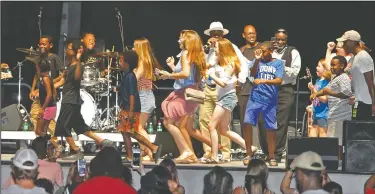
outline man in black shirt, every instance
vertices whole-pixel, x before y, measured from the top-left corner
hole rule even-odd
[[[82,134],[93,139],[99,144],[103,146],[113,146],[113,142],[109,140],[104,140],[91,131],[90,127],[86,124],[82,116],[81,111],[81,106],[83,102],[80,96],[80,91],[83,69],[80,63],[80,59],[82,54],[83,49],[81,41],[75,40],[68,44],[66,52],[67,59],[69,64],[62,78],[62,82],[64,82],[63,94],[62,99],[60,113],[56,125],[55,137],[64,136],[66,140],[70,146],[70,156],[65,157],[62,159],[75,159],[82,156],[82,154],[79,149],[76,145],[72,137],[71,130],[73,128],[77,134],[77,135]],[[56,147],[56,152],[61,153],[62,149],[61,145]]]
[[[96,42],[96,38],[94,34],[90,32],[86,32],[88,33],[84,33],[81,39],[82,43],[83,43],[83,47],[82,62],[86,62],[95,54],[102,51],[101,49],[97,47]],[[102,60],[99,60],[97,63],[97,67],[101,73],[100,73],[102,78],[103,77],[106,75],[107,71],[106,66]]]
[[[49,62],[51,71],[50,70],[50,75],[52,79],[56,79],[64,69],[64,65],[61,59],[55,54],[50,52],[53,47],[52,41],[52,37],[50,36],[44,35],[40,38],[39,42],[39,46],[38,44],[41,54],[41,55],[36,62],[36,68],[38,69],[39,61],[47,60]],[[30,94],[29,95],[30,99],[33,101],[30,112],[30,118],[34,126],[34,131],[36,128],[36,126],[38,118],[38,114],[41,107],[39,99],[39,90],[37,87],[37,82],[40,77],[38,70],[34,77]],[[52,137],[55,130],[56,123],[54,119],[50,121],[49,127]]]

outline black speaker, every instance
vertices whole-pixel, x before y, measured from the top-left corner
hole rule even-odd
[[[167,154],[173,154],[174,157],[178,157],[179,156],[179,152],[176,144],[174,140],[172,135],[168,132],[157,132],[156,135],[155,139],[154,144],[159,145],[157,144],[162,144],[163,147],[162,148],[161,156],[163,156]]]
[[[17,131],[20,129],[21,123],[23,123],[21,115],[18,109],[17,104],[13,104],[1,109],[1,130],[4,131]]]
[[[318,153],[322,158],[324,164],[327,170],[337,170],[339,161],[339,142],[338,138],[326,137],[328,138],[320,138],[300,137],[289,137],[288,142],[286,167],[288,167],[297,156],[306,151],[312,151]]]
[[[345,121],[343,125],[343,133],[344,137],[343,140],[344,150],[344,154],[343,171],[347,172],[356,173],[375,173],[375,122],[363,121]]]

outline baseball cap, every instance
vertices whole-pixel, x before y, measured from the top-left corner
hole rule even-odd
[[[350,40],[354,41],[361,42],[361,38],[360,34],[357,31],[353,30],[349,30],[351,31],[346,31],[342,37],[336,39],[337,41],[342,42],[347,41],[345,40]]]
[[[322,159],[320,155],[316,153],[311,151],[306,151],[308,152],[303,152],[303,153],[296,157],[290,166],[293,169],[298,168],[315,171],[320,171],[325,169],[326,168],[323,163]]]
[[[90,169],[92,176],[107,176],[116,178],[120,178],[122,175],[123,170],[122,172],[123,166],[121,156],[119,152],[113,147],[106,147],[100,151],[96,156],[96,157],[92,159],[90,165]]]
[[[30,149],[21,149],[17,151],[15,155],[12,159],[13,164],[17,167],[21,169],[28,170],[33,170],[37,169],[38,165],[38,158],[34,150]],[[24,164],[27,162],[32,163],[32,165],[30,165]]]

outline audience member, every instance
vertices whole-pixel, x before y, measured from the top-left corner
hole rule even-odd
[[[330,182],[326,184],[323,187],[323,189],[331,194],[343,194],[342,188],[341,185],[335,182]]]
[[[160,168],[156,167],[145,175],[141,177],[141,187],[139,191],[138,190],[138,194],[172,194],[169,187],[173,185],[167,181],[164,176],[164,179],[157,174],[168,174],[168,170],[167,173],[162,173],[164,167]],[[173,189],[176,188],[175,186]],[[158,169],[154,170],[156,168]],[[157,166],[160,167],[162,166]]]
[[[132,186],[133,183],[132,170],[126,166],[123,167],[123,172],[122,177],[125,182],[129,185]]]
[[[91,160],[90,167],[90,177],[87,181],[82,183],[74,190],[73,194],[94,194],[113,193],[117,193],[136,194],[136,192],[133,188],[123,181],[122,177],[123,171],[123,166],[121,157],[119,152],[115,148],[111,147],[106,147],[100,151],[95,158]]]
[[[62,169],[59,163],[53,162],[50,161],[47,156],[47,141],[42,137],[38,137],[33,140],[31,147],[34,151],[36,154],[38,158],[38,179],[43,178],[45,178],[51,181],[53,185],[55,185],[62,186],[63,184]],[[15,184],[14,180],[10,176],[7,181],[4,183],[3,188],[8,188],[10,185]]]
[[[172,180],[176,182],[178,185],[178,193],[180,194],[184,194],[185,192],[185,188],[181,185],[180,184],[178,176],[177,168],[175,163],[172,159],[166,158],[168,159],[165,159],[158,165],[166,167],[169,171],[172,177]]]
[[[255,159],[254,159],[249,162],[247,169],[247,173],[245,177],[245,186],[239,187],[238,187],[234,190],[234,194],[258,194],[256,193],[263,194],[273,194],[275,193],[267,188],[267,184],[268,172],[269,174],[268,168],[266,164],[263,160]]]
[[[295,158],[290,167],[294,172],[295,170],[297,190],[300,194],[329,194],[328,192],[322,189],[322,173],[325,169],[322,159],[316,152],[308,151],[301,154]]]
[[[15,184],[11,185],[6,189],[2,190],[1,194],[17,194],[21,193],[34,194],[48,194],[44,189],[36,186],[34,182],[37,178],[38,174],[38,158],[36,154],[33,150],[29,149],[19,149],[12,160],[11,167],[11,175]]]
[[[69,193],[73,193],[77,186],[82,183],[86,181],[88,178],[88,169],[86,164],[86,171],[85,176],[80,176],[78,172],[78,166],[77,168],[78,162],[78,160],[71,165],[68,175],[67,180],[67,188],[69,192]]]
[[[231,174],[227,172],[224,168],[219,166],[216,166],[212,168],[212,169],[209,173],[204,176],[204,185],[203,194],[232,194],[233,190],[233,178]]]
[[[54,193],[54,187],[51,181],[47,179],[43,178],[39,179],[38,178],[35,182],[35,185],[39,187],[44,188],[47,193],[52,194]]]
[[[375,189],[374,191],[375,185],[375,175],[371,175],[373,176],[370,176],[368,180],[365,182],[364,191],[365,194],[375,194]]]

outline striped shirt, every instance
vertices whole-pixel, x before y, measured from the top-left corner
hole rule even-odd
[[[138,85],[138,90],[140,91],[144,90],[147,91],[152,90],[152,80],[145,77],[145,75],[142,75],[139,79],[137,83]]]
[[[349,99],[343,99],[331,96],[328,96],[328,107],[329,105],[328,119],[334,121],[351,120],[352,116],[352,107],[349,103]],[[346,95],[347,96],[352,96],[351,85],[351,81],[348,75],[344,73],[343,73],[337,77],[333,78],[329,84],[327,86],[330,90],[336,93],[342,93]]]

